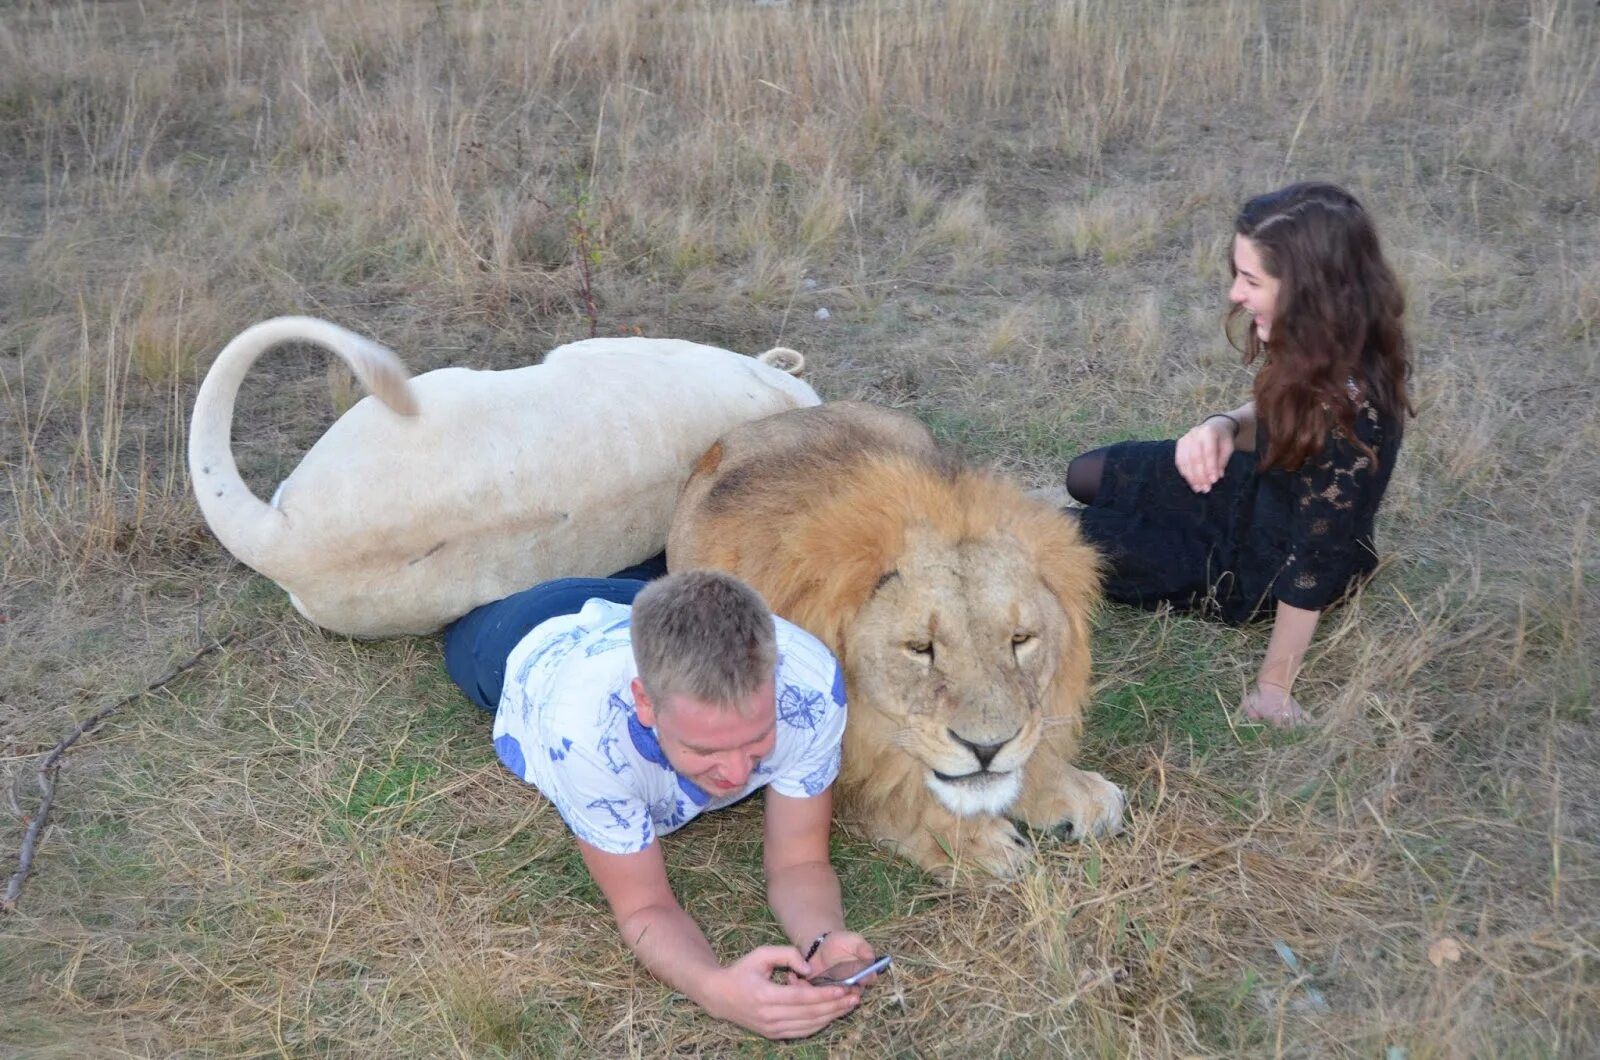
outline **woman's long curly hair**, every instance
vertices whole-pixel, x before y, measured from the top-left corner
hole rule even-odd
[[[1248,364],[1263,359],[1253,387],[1258,419],[1269,430],[1264,466],[1296,470],[1323,449],[1336,426],[1376,464],[1377,455],[1356,436],[1349,381],[1393,422],[1404,412],[1416,415],[1406,392],[1411,356],[1402,323],[1405,300],[1396,277],[1384,258],[1372,220],[1353,195],[1333,184],[1297,183],[1248,201],[1237,216],[1235,232],[1253,242],[1266,272],[1280,281],[1268,340],[1264,343],[1251,325],[1241,347],[1236,337],[1243,306],[1235,305],[1229,314],[1228,333]]]

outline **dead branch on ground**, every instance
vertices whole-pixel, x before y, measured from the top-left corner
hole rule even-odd
[[[57,776],[61,757],[80,737],[92,731],[102,722],[145,695],[161,688],[194,667],[206,657],[237,640],[237,633],[229,635],[202,648],[188,659],[151,684],[96,712],[82,722],[47,754],[37,771],[37,782],[41,795],[40,803],[29,821],[20,849],[18,868],[11,877],[0,903],[0,912],[12,912],[30,873],[38,839],[45,826],[55,793]]]

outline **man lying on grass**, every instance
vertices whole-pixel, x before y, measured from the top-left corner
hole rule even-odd
[[[756,592],[728,574],[691,570],[648,583],[625,576],[552,581],[474,610],[445,630],[444,651],[448,674],[478,706],[495,713],[495,748],[507,768],[548,797],[574,833],[586,866],[608,900],[626,944],[651,972],[710,1012],[770,1038],[807,1037],[857,1006],[860,991],[841,986],[814,986],[800,978],[845,961],[873,957],[871,945],[844,927],[839,884],[828,858],[832,784],[837,774],[846,715],[843,674],[828,650],[808,633],[772,615]],[[702,813],[728,806],[764,786],[766,790],[764,862],[769,904],[793,945],[759,947],[724,968],[670,889],[658,839]]]

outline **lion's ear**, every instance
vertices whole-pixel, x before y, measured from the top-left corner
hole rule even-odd
[[[849,591],[848,581],[838,577],[811,581],[810,592],[796,598],[792,620],[819,637],[843,666],[845,659],[845,639],[849,624],[865,601]]]
[[[905,546],[904,506],[891,503],[863,503],[862,498],[889,494],[892,480],[876,491],[867,489],[844,491],[812,509],[803,533],[786,544],[805,558],[809,578],[805,593],[794,593],[796,604],[803,602],[809,613],[799,624],[814,631],[830,631],[823,638],[836,653],[841,651],[848,624],[866,603],[884,572],[897,560]]]
[[[1098,552],[1084,542],[1069,519],[1044,504],[1030,501],[1012,528],[1032,558],[1035,569],[1047,588],[1058,601],[1067,619],[1064,670],[1071,672],[1081,670],[1087,680],[1092,613],[1101,598],[1102,560]]]

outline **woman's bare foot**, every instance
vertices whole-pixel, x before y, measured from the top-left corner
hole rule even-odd
[[[1250,720],[1280,728],[1288,728],[1308,724],[1312,721],[1298,702],[1288,690],[1268,685],[1259,685],[1247,693],[1241,703],[1241,711]]]

